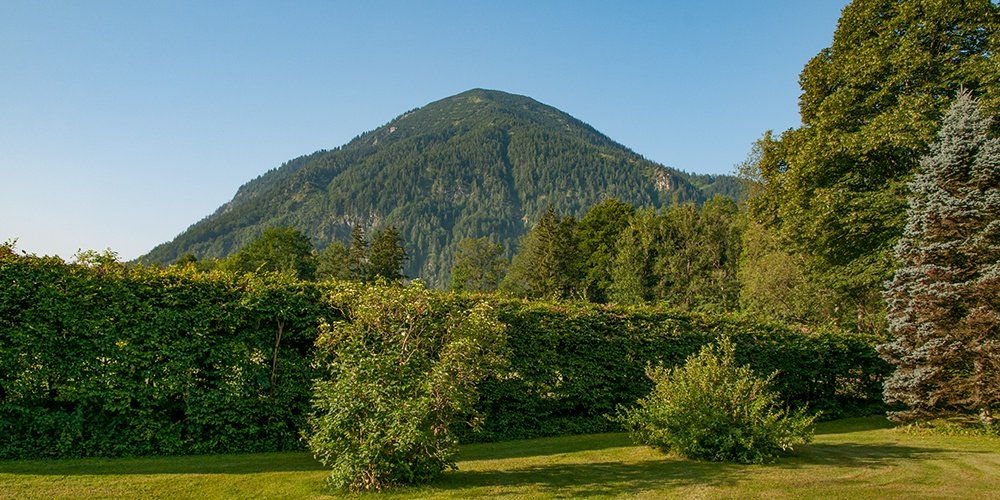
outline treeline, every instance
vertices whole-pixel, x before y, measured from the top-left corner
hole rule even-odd
[[[317,335],[329,325],[351,320],[359,297],[393,295],[401,286],[332,280],[306,282],[286,273],[265,272],[199,271],[193,266],[152,267],[124,265],[108,255],[89,254],[72,265],[57,258],[18,254],[11,246],[0,246],[0,432],[0,458],[241,452],[301,449],[300,433],[310,412],[311,382],[324,374],[314,358]],[[721,315],[700,315],[663,308],[524,300],[491,295],[430,292],[417,283],[406,288],[444,318],[486,302],[506,329],[503,363],[478,386],[477,412],[485,416],[483,427],[454,429],[466,442],[606,430],[614,426],[607,416],[645,394],[650,384],[643,373],[648,363],[676,364],[723,334],[735,339],[741,359],[762,373],[779,372],[776,382],[787,404],[825,411],[829,417],[881,409],[880,384],[888,369],[873,349],[877,338],[831,331],[808,333],[787,327]]]
[[[673,207],[658,213],[650,209],[640,210],[612,198],[592,206],[580,220],[560,214],[550,205],[535,226],[522,238],[512,259],[508,260],[501,244],[487,237],[463,239],[457,246],[449,284],[452,291],[495,292],[521,298],[573,299],[587,302],[629,304],[656,303],[686,310],[735,311],[739,304],[738,265],[743,227],[735,201],[719,196],[698,207],[692,203]],[[354,228],[349,245],[337,242],[318,252],[302,232],[289,228],[270,228],[235,255],[218,261],[199,261],[189,254],[176,261],[174,265],[192,265],[201,270],[216,268],[239,272],[278,271],[306,280],[344,279],[370,282],[380,278],[397,283],[403,282],[408,246],[395,227],[384,228],[368,239],[360,227]]]

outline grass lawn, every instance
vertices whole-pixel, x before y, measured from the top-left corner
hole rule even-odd
[[[625,434],[606,434],[463,446],[458,471],[448,472],[432,485],[370,496],[381,498],[497,498],[598,497],[857,498],[1000,498],[1000,438],[910,434],[892,429],[883,418],[840,420],[819,425],[815,441],[771,465],[755,466],[693,462],[630,444]],[[139,498],[323,498],[325,471],[305,453],[266,454],[124,459],[95,459],[44,461],[0,461],[0,498],[85,498],[116,497]]]

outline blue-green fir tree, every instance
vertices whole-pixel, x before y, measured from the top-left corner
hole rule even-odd
[[[911,193],[905,230],[894,251],[900,265],[884,291],[892,340],[878,348],[883,357],[897,368],[884,384],[884,395],[887,403],[900,403],[906,408],[889,414],[896,421],[922,420],[943,417],[976,417],[985,425],[997,425],[996,415],[1000,408],[1000,139],[990,137],[991,118],[985,116],[975,98],[963,90],[945,116],[938,138],[920,164],[921,169],[910,184]]]

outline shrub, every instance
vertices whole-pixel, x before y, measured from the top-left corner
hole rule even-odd
[[[501,362],[506,330],[486,303],[463,307],[443,294],[428,292],[419,284],[404,288],[376,285],[331,298],[334,303],[343,304],[348,320],[322,327],[316,343],[321,362],[329,377],[314,382],[313,413],[309,419],[310,431],[305,437],[315,458],[332,469],[329,482],[332,487],[354,491],[381,490],[389,486],[429,482],[447,468],[455,468],[453,458],[458,449],[458,440],[451,427],[468,419],[477,400],[476,386],[489,370]]]
[[[725,336],[717,344],[703,347],[698,355],[689,357],[682,367],[668,368],[661,366],[647,369],[647,375],[655,384],[651,393],[638,401],[638,405],[623,412],[619,417],[635,441],[666,451],[674,451],[689,458],[716,461],[730,461],[742,463],[761,463],[771,461],[782,451],[790,451],[795,444],[808,442],[811,438],[811,426],[815,417],[805,415],[803,408],[791,415],[778,407],[778,396],[770,387],[775,374],[765,379],[759,378],[749,366],[735,366],[735,345]]]

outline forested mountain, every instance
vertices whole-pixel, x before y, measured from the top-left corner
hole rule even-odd
[[[409,255],[405,273],[439,287],[448,282],[456,244],[466,238],[488,237],[501,243],[508,258],[521,237],[551,204],[560,213],[581,217],[590,206],[609,197],[637,206],[660,208],[682,202],[701,202],[717,194],[736,195],[736,179],[726,176],[694,176],[647,160],[571,116],[527,97],[489,90],[475,89],[414,109],[334,150],[317,152],[290,161],[243,185],[231,201],[169,242],[158,246],[140,260],[149,263],[169,263],[188,253],[200,259],[224,257],[244,247],[269,227],[283,226],[299,229],[321,250],[334,241],[349,242],[352,228],[359,225],[367,232],[390,226],[398,227]]]

